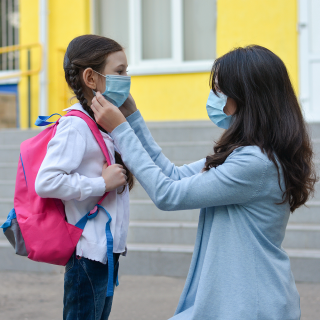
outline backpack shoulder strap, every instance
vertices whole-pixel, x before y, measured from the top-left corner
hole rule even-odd
[[[100,131],[96,123],[88,116],[84,113],[80,111],[76,110],[71,110],[73,111],[69,111],[66,115],[63,116],[75,116],[79,117],[85,121],[89,127],[94,136],[98,143],[106,159],[108,166],[111,165],[110,157],[108,151],[107,147],[102,136]],[[100,205],[109,192],[106,192],[99,201],[98,204]]]
[[[105,157],[108,164],[109,165],[111,165],[110,157],[105,143],[100,131],[96,123],[88,116],[84,113],[80,111],[76,110],[71,110],[73,111],[69,111],[66,115],[63,116],[75,116],[79,117],[85,121],[89,127],[94,136],[98,143]]]

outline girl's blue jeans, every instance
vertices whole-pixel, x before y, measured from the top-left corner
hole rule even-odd
[[[108,264],[103,264],[99,262],[91,260],[81,257],[77,257],[74,253],[68,262],[65,268],[64,285],[64,297],[63,320],[107,320],[110,314],[112,305],[113,297],[106,297],[108,277]],[[115,287],[119,264],[119,254],[114,254],[114,262],[115,266],[114,271],[114,285]]]

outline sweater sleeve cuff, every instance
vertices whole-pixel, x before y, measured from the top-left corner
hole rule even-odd
[[[129,126],[132,126],[133,122],[140,118],[142,118],[142,116],[139,110],[136,111],[132,114],[126,118],[127,122],[131,125]]]
[[[101,177],[97,177],[99,178],[91,178],[91,183],[92,191],[91,196],[102,196],[105,192],[106,187],[104,179]]]
[[[117,137],[118,136],[126,130],[129,129],[131,130],[131,128],[128,122],[124,122],[122,123],[118,126],[110,133],[111,137],[115,140]]]

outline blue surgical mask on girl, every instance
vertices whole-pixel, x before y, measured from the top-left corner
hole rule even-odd
[[[232,118],[231,114],[230,116],[226,115],[223,110],[227,102],[227,96],[226,96],[222,93],[217,92],[218,96],[211,90],[208,98],[206,107],[208,115],[211,121],[217,125],[219,127],[224,129],[228,129],[230,125]]]
[[[131,77],[129,76],[108,75],[104,75],[96,71],[93,72],[95,72],[102,76],[106,78],[106,88],[104,92],[102,94],[106,99],[107,100],[119,108],[126,100],[128,98],[130,91],[131,81]],[[94,95],[95,95],[95,91],[93,90]]]

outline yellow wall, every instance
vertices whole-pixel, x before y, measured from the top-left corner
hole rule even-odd
[[[39,8],[38,6],[39,0],[19,0],[20,8],[20,44],[30,44],[39,42],[39,33],[38,24],[39,26],[38,16]],[[19,93],[20,115],[20,124],[22,128],[26,128],[28,125],[28,107],[27,78],[23,76],[19,84]],[[32,114],[31,123],[34,123],[38,115],[39,93],[39,75],[31,76],[31,116]],[[33,49],[31,51],[31,68],[34,69],[39,65],[40,57],[39,50]],[[24,71],[27,69],[27,51],[23,50],[20,54],[20,69]]]
[[[266,47],[279,55],[286,65],[296,91],[298,90],[298,63],[297,0],[217,0],[217,58],[236,47],[252,44],[258,44]],[[208,83],[209,73],[189,74],[157,76],[146,76],[132,77],[132,93],[138,105],[146,120],[156,121],[163,120],[185,120],[208,119],[205,106],[209,90]]]
[[[207,119],[207,115],[205,106],[209,90],[209,73],[195,73],[193,74],[161,75],[147,76],[138,76],[132,77],[132,87],[131,92],[137,104],[145,119],[149,121],[176,120],[196,120]]]
[[[298,66],[297,1],[290,0],[217,0],[217,57],[238,46],[257,44],[267,47],[281,57],[287,66],[295,88],[298,90]],[[147,121],[194,120],[207,119],[205,106],[209,90],[209,73],[195,73],[189,74],[138,76],[132,76],[132,93],[138,106]],[[67,88],[64,80],[62,63],[64,51],[71,40],[76,36],[90,32],[90,0],[48,0],[49,6],[49,56],[48,91],[49,99],[48,114],[60,112],[71,103],[68,99],[71,95]],[[38,29],[38,0],[20,0],[21,19],[20,38],[22,43],[37,42],[39,34]],[[26,80],[22,79],[20,86],[21,126],[25,128],[27,124],[26,99]],[[38,76],[32,76],[33,123],[38,114]],[[25,68],[25,57],[21,57],[21,65]],[[33,54],[33,64],[39,56]]]
[[[298,0],[217,0],[217,56],[220,56],[235,47],[256,44],[264,46],[271,50],[281,58],[287,66],[291,79],[296,90],[298,89],[298,36],[297,25],[298,21],[297,4]]]
[[[83,34],[90,33],[90,0],[49,0],[48,3],[48,34],[49,39],[48,48],[48,114],[62,111],[70,101],[66,98],[71,96],[66,87],[63,72],[63,61],[64,51],[67,47],[68,43],[75,37]],[[20,0],[20,14],[21,18],[20,25],[20,44],[27,44],[39,42],[39,0]],[[25,76],[19,84],[20,118],[21,127],[26,128],[28,124],[27,101],[27,80]],[[39,76],[32,76],[32,93],[31,97],[32,103],[32,124],[34,123],[39,114]],[[32,69],[39,63],[40,54],[34,50],[32,52]],[[21,69],[26,70],[26,52],[21,52]]]
[[[70,41],[74,38],[81,35],[90,33],[90,0],[49,0],[49,10],[50,14],[49,19],[49,86],[48,90],[49,102],[48,115],[57,112],[61,113],[64,108],[70,106],[70,102],[69,98],[72,96],[67,88],[64,76],[63,67],[63,59],[65,51]]]

